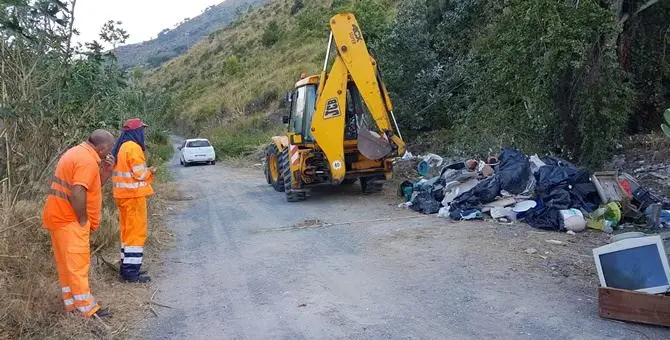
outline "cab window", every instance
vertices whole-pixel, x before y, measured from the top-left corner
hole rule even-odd
[[[302,133],[303,125],[304,114],[305,104],[305,92],[303,87],[295,91],[293,95],[293,102],[291,119],[290,124],[290,131],[297,133]]]

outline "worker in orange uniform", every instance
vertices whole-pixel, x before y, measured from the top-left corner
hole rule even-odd
[[[111,175],[114,161],[110,153],[115,143],[114,135],[104,130],[96,130],[89,136],[88,140],[66,151],[59,159],[43,212],[43,226],[49,230],[53,246],[55,261],[60,282],[63,300],[67,311],[80,313],[87,317],[102,317],[110,315],[107,311],[101,309],[91,294],[89,285],[90,253],[89,235],[91,231],[95,231],[99,226],[102,207],[102,187]]]
[[[112,177],[113,185],[113,195],[119,209],[121,245],[121,256],[120,275],[127,282],[137,282],[142,283],[150,281],[150,277],[140,270],[143,261],[144,247],[147,236],[147,204],[146,197],[154,194],[151,184],[156,168],[147,166],[144,152],[146,148],[144,134],[144,128],[148,126],[137,117],[124,122],[123,130],[112,153],[116,159]]]

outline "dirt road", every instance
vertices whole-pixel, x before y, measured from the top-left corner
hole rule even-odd
[[[481,223],[452,223],[433,217],[423,217],[397,207],[386,197],[361,195],[357,187],[316,190],[307,202],[290,204],[265,183],[260,169],[240,169],[222,165],[181,168],[175,159],[171,168],[181,190],[193,199],[179,204],[169,223],[177,238],[175,248],[166,255],[163,272],[155,273],[160,290],[154,299],[174,309],[158,308],[161,314],[138,336],[153,339],[316,339],[339,338],[369,339],[386,338],[439,339],[670,339],[670,330],[598,319],[594,276],[572,272],[560,259],[547,265],[546,259],[557,251],[543,241],[548,238],[561,239],[564,235],[531,231],[527,225],[503,226]],[[329,223],[372,220],[391,216],[392,221],[364,222],[321,227],[314,220]],[[588,253],[579,255],[579,262],[588,267],[591,262]],[[539,256],[523,251],[530,245],[537,247]]]

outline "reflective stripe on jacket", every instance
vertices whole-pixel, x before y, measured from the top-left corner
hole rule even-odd
[[[154,177],[147,167],[144,152],[138,144],[132,141],[127,141],[121,145],[117,158],[116,164],[112,172],[113,194],[113,198],[130,198],[150,196],[154,193],[150,184]]]
[[[71,204],[72,187],[79,185],[85,188],[87,193],[87,215],[91,226],[99,226],[102,203],[100,176],[100,157],[90,144],[83,143],[66,151],[59,160],[52,180],[43,212],[43,225],[49,229],[56,228],[79,221]]]

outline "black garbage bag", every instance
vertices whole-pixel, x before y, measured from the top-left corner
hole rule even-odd
[[[564,229],[564,225],[560,210],[552,208],[546,207],[541,208],[535,208],[528,212],[525,218],[526,223],[535,228],[546,230],[552,230],[559,231]]]
[[[546,230],[560,230],[564,229],[564,225],[560,210],[568,209],[572,206],[570,194],[567,190],[560,188],[555,188],[552,192],[538,197],[539,205],[535,208],[527,212],[525,218],[527,223],[533,227]]]
[[[570,182],[574,179],[578,172],[576,168],[557,166],[541,166],[535,175],[537,180],[535,191],[541,194],[550,192],[555,187],[562,184],[566,184]]]
[[[571,194],[572,207],[570,208],[575,208],[585,210],[586,212],[591,213],[598,209],[601,199],[594,184],[590,182],[586,183],[581,182],[571,185],[570,196]]]
[[[412,199],[410,209],[425,214],[434,214],[438,212],[441,206],[440,202],[436,200],[432,192],[427,190],[426,191],[422,191]]]
[[[577,167],[572,163],[563,159],[551,156],[543,156],[539,158],[547,165],[550,166],[567,167],[576,169]]]
[[[450,206],[450,217],[455,220],[460,220],[460,216],[467,215],[465,212],[481,209],[483,204],[494,201],[501,191],[499,182],[497,176],[494,176],[480,182],[472,189],[457,196]]]
[[[530,163],[527,157],[518,150],[514,149],[503,149],[500,154],[499,159],[500,163],[495,169],[495,176],[498,180],[500,185],[500,190],[504,190],[514,194],[519,194],[525,191],[532,173]]]
[[[590,176],[588,172],[576,168],[572,163],[553,157],[543,157],[542,160],[548,165],[540,167],[535,175],[537,183],[535,189],[539,203],[537,207],[526,214],[526,222],[536,228],[548,230],[564,230],[564,223],[560,211],[567,209],[574,208],[592,212],[599,208],[600,198],[595,187],[590,181]]]
[[[553,163],[561,165],[549,165],[540,167],[535,176],[537,181],[535,189],[538,196],[543,196],[550,195],[556,188],[568,191],[571,198],[571,203],[570,208],[583,209],[588,212],[592,212],[597,209],[601,201],[595,186],[590,180],[590,174],[586,171],[575,168],[571,163],[559,159],[551,158],[557,160]]]

